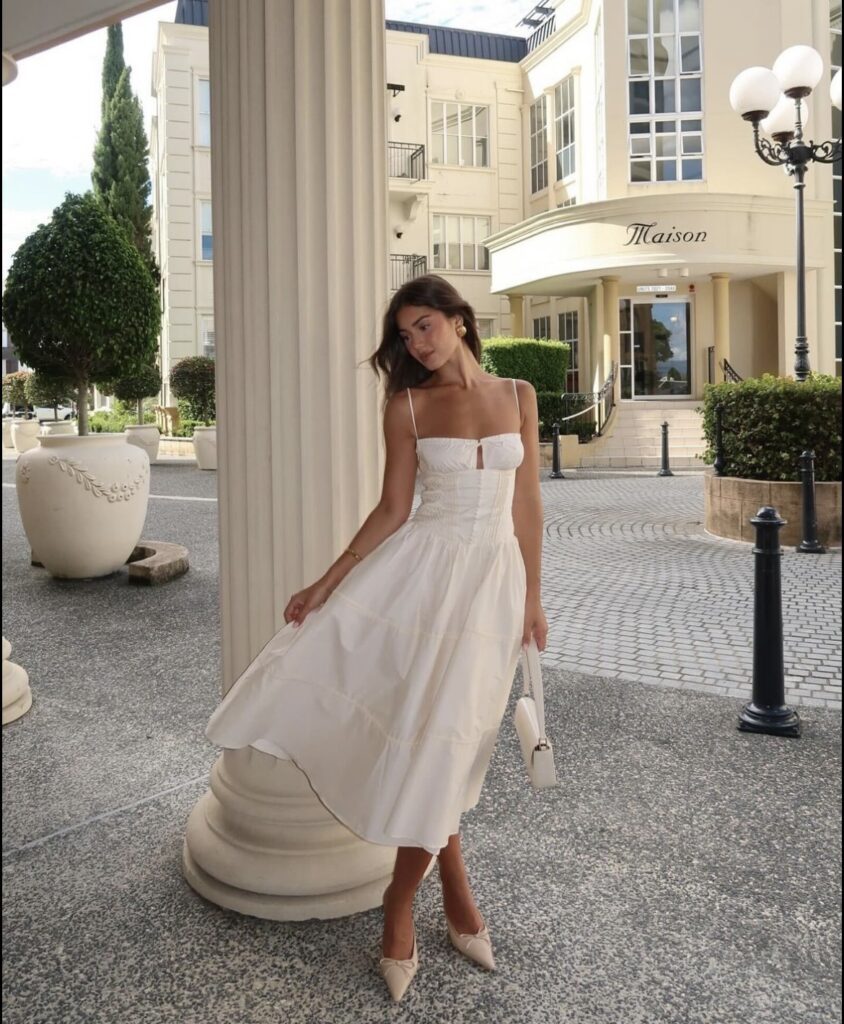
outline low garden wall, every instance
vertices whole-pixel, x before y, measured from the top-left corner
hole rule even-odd
[[[710,470],[705,475],[705,527],[707,531],[720,537],[751,542],[755,541],[755,529],[749,522],[763,506],[772,506],[787,523],[780,532],[780,541],[783,546],[797,546],[802,539],[802,483],[789,481],[769,481],[717,476]],[[841,546],[842,482],[818,482],[815,486],[818,532],[818,539],[826,546]]]

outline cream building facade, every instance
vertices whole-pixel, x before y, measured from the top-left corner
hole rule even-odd
[[[841,0],[747,0],[739,7],[727,0],[550,0],[527,14],[534,34],[521,38],[387,21],[386,54],[389,265],[384,269],[390,290],[427,269],[447,276],[475,308],[482,337],[498,334],[557,338],[573,344],[568,391],[598,391],[616,366],[615,395],[621,402],[700,399],[705,382],[723,379],[726,370],[746,376],[792,373],[796,316],[794,197],[791,179],[754,155],[750,128],[728,106],[732,78],[748,64],[770,64],[782,49],[797,42],[813,45],[834,65],[840,62]],[[182,0],[175,24],[161,24],[152,77],[159,110],[151,131],[156,243],[162,270],[163,322],[162,365],[166,370],[186,354],[214,353],[213,226],[210,166],[207,6],[202,0]],[[815,164],[806,179],[808,329],[812,369],[841,374],[841,202],[833,213],[833,171]],[[811,135],[823,139],[839,131],[825,87],[811,97]]]

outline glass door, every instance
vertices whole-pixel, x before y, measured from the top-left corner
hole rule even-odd
[[[691,309],[689,301],[664,300],[632,301],[632,398],[687,397],[691,395],[690,369],[691,365]]]

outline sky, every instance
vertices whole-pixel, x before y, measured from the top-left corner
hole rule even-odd
[[[47,220],[67,192],[83,192],[89,189],[93,152],[100,121],[101,73],[107,32],[104,28],[20,61],[16,80],[2,89],[2,277],[4,281],[14,251],[37,226]],[[527,35],[527,30],[516,25],[533,5],[531,0],[386,0],[386,18],[487,31],[511,35]],[[159,21],[174,21],[176,2],[170,2],[123,22],[124,57],[131,70],[132,87],[144,107],[147,130],[156,102],[150,93],[152,59]]]

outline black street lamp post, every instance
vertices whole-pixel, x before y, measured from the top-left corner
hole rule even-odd
[[[808,118],[808,109],[805,102],[823,75],[823,60],[818,52],[807,46],[793,46],[784,51],[774,64],[773,69],[754,67],[741,72],[731,84],[730,105],[746,120],[752,122],[756,154],[767,164],[784,167],[793,178],[796,195],[797,233],[796,247],[797,325],[794,368],[796,381],[805,381],[810,373],[806,327],[804,191],[806,171],[811,163],[833,163],[841,159],[841,140],[831,140],[817,144],[804,139],[804,131]],[[833,105],[841,110],[841,73],[840,69],[831,82],[830,93]],[[768,133],[774,142],[763,136],[762,132]]]

